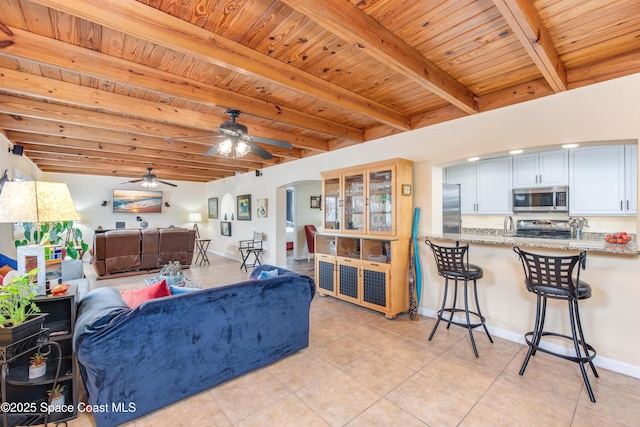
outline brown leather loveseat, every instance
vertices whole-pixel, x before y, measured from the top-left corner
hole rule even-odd
[[[195,246],[195,230],[180,228],[162,228],[160,229],[128,230],[113,230],[94,234],[93,257],[93,265],[98,276],[131,271],[145,271],[158,269],[163,265],[171,261],[179,261],[184,266],[188,266],[192,263]]]

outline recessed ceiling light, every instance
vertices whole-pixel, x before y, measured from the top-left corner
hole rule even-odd
[[[521,149],[517,149],[509,151],[509,154],[515,155],[516,154],[520,154],[524,151]]]
[[[471,162],[479,160],[479,157],[471,157],[467,159],[467,161]]]
[[[579,146],[579,144],[575,143],[569,143],[571,144],[566,144],[562,145],[562,148],[575,148]]]

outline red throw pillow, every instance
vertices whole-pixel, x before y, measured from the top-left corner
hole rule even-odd
[[[138,289],[121,291],[122,298],[129,307],[133,309],[137,307],[145,301],[152,299],[171,295],[169,288],[165,280],[163,280],[153,285]]]

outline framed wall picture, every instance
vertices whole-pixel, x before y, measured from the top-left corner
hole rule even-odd
[[[411,185],[409,184],[403,184],[402,187],[402,195],[405,196],[410,196],[411,194]]]
[[[238,220],[251,220],[251,195],[241,195],[237,197],[237,216],[236,216]]]
[[[321,207],[321,196],[311,196],[310,199],[310,208],[315,209],[320,209]]]
[[[268,216],[268,199],[264,198],[265,199],[257,199],[256,208],[257,206],[257,217],[260,218],[267,218]]]
[[[218,198],[216,197],[214,198],[209,198],[208,201],[208,217],[214,219],[218,219]]]
[[[221,235],[224,236],[231,236],[231,222],[225,221],[221,221],[220,224]]]

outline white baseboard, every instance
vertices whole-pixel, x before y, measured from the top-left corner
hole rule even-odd
[[[636,366],[598,355],[593,360],[594,365],[609,370],[636,378],[640,378],[640,366]],[[525,335],[493,327],[486,325],[491,335],[524,345],[527,345],[524,336]],[[576,354],[570,348],[553,343],[549,343],[544,347],[550,350],[562,354]],[[437,311],[420,307],[419,314],[433,318],[436,318]],[[458,316],[454,316],[453,320],[465,322]]]

